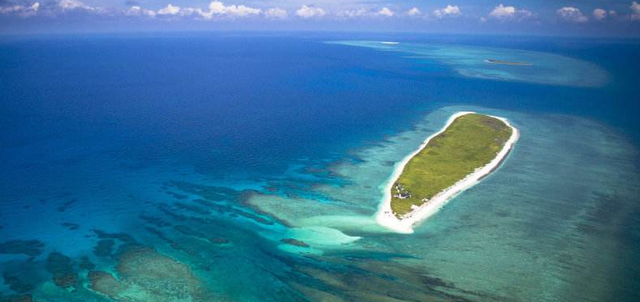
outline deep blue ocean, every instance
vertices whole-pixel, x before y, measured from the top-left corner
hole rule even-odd
[[[640,158],[637,150],[640,145],[640,40],[391,34],[247,33],[174,33],[170,34],[18,36],[0,36],[0,272],[0,301],[30,297],[37,301],[632,301],[640,300]],[[508,117],[521,131],[521,140],[502,167],[479,185],[461,194],[409,236],[387,232],[374,225],[373,217],[394,164],[415,149],[454,112],[472,110]],[[485,66],[486,55],[535,60],[533,69],[514,70],[518,66]],[[380,48],[378,43],[360,41],[401,41],[397,46]]]

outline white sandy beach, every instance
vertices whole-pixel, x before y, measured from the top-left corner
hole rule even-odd
[[[424,148],[432,138],[445,131],[456,118],[467,114],[476,113],[469,111],[460,111],[451,116],[441,130],[428,137],[420,146],[417,150],[407,156],[400,162],[396,165],[392,174],[384,188],[384,197],[376,215],[376,220],[378,224],[391,230],[400,233],[413,233],[413,226],[429,217],[435,213],[457,194],[479,183],[480,179],[489,174],[496,169],[505,158],[513,147],[519,136],[518,130],[509,123],[507,119],[499,117],[491,116],[503,121],[513,130],[510,138],[494,159],[488,164],[476,170],[459,181],[455,184],[432,197],[429,201],[419,207],[415,207],[413,211],[403,216],[403,219],[398,219],[393,213],[391,209],[391,190],[395,182],[401,174],[405,166],[409,161],[412,158]]]

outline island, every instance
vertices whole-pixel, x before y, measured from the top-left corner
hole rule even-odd
[[[446,124],[442,129],[425,140],[418,150],[408,156],[396,166],[390,179],[385,188],[384,197],[376,218],[379,224],[399,233],[412,233],[414,224],[427,218],[438,210],[455,195],[479,182],[483,178],[497,169],[513,147],[519,136],[518,130],[503,118],[470,112],[458,112],[449,118]]]
[[[534,65],[532,63],[524,62],[508,61],[504,60],[486,59],[485,62],[492,64],[504,65],[517,66],[530,66]]]

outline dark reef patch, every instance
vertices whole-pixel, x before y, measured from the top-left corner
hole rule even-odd
[[[157,227],[166,227],[171,226],[171,223],[168,222],[158,217],[151,216],[145,215],[139,215],[140,219],[141,219],[147,223]]]
[[[79,227],[79,225],[75,223],[65,222],[61,224],[63,226],[69,230],[77,230]]]
[[[64,212],[70,208],[71,206],[77,202],[77,199],[72,199],[63,203],[62,205],[58,206],[57,211],[60,212]]]
[[[229,243],[229,240],[225,238],[219,237],[212,237],[202,232],[195,230],[194,229],[184,225],[177,225],[173,228],[180,233],[189,236],[193,236],[202,239],[206,240],[214,244],[225,244]]]
[[[203,215],[209,215],[210,211],[201,207],[193,205],[180,202],[173,203],[175,204],[173,205],[178,209]]]
[[[22,254],[33,257],[39,256],[43,251],[45,244],[37,240],[11,240],[0,243],[0,254]]]
[[[78,282],[78,275],[74,268],[74,264],[71,258],[60,253],[56,252],[52,252],[47,258],[46,267],[47,271],[52,274],[54,283],[59,287],[66,289],[76,289]]]
[[[95,264],[93,264],[87,256],[83,256],[80,260],[79,267],[84,270],[92,270],[95,268]]]
[[[18,295],[6,297],[7,298],[0,297],[0,301],[3,302],[35,302],[35,300],[33,300],[32,296],[27,294],[28,295]]]
[[[224,187],[203,185],[196,184],[180,181],[171,181],[166,185],[174,187],[179,190],[189,193],[197,195],[209,200],[219,201],[226,200],[230,200],[239,195],[239,191]]]
[[[167,191],[166,193],[176,199],[183,200],[183,199],[187,199],[188,197],[187,195],[176,193],[171,191]]]
[[[292,238],[284,238],[280,240],[280,241],[286,244],[292,245],[294,246],[303,247],[305,248],[310,247],[309,244],[306,243],[302,241]]]
[[[209,238],[209,241],[214,244],[219,245],[227,244],[231,242],[228,239],[220,237],[211,237],[213,238]]]
[[[93,250],[95,255],[101,257],[109,257],[112,255],[114,244],[115,246],[115,241],[111,239],[102,239],[97,242]]]
[[[3,274],[4,284],[6,285],[12,290],[18,293],[25,293],[30,291],[34,289],[34,285],[26,282],[16,275],[8,272],[4,272]]]
[[[110,233],[100,230],[94,229],[93,232],[101,239],[115,239],[119,240],[124,243],[134,243],[136,242],[134,238],[128,234],[124,233]]]

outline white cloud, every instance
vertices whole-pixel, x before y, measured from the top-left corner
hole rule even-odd
[[[438,18],[442,18],[448,16],[457,16],[461,14],[461,10],[460,9],[457,5],[453,6],[451,5],[447,5],[446,7],[441,9],[437,9],[433,11],[434,16]]]
[[[223,3],[219,1],[212,1],[209,6],[210,11],[208,13],[215,15],[221,15],[236,16],[243,17],[251,15],[258,15],[261,13],[261,9],[256,8],[248,7],[244,5],[228,5],[228,6]]]
[[[14,5],[6,7],[0,7],[0,14],[15,14],[22,17],[28,17],[38,15],[46,15],[52,17],[71,12],[85,12],[93,14],[106,15],[110,14],[109,10],[99,7],[90,6],[78,0],[59,0],[61,1],[49,2],[41,6],[39,2],[35,2],[30,5]]]
[[[416,7],[414,7],[410,9],[406,12],[407,15],[412,16],[416,16],[421,14],[421,11]]]
[[[21,17],[30,17],[36,15],[40,6],[41,5],[37,2],[36,2],[29,6],[21,5],[15,5],[4,7],[0,7],[0,14],[16,14]]]
[[[502,4],[500,4],[494,8],[494,10],[489,13],[489,16],[500,19],[504,18],[511,17],[515,15],[516,11],[515,7],[511,6],[505,6]]]
[[[632,15],[629,17],[633,20],[640,20],[640,4],[635,1],[631,4],[630,8],[632,11]]]
[[[634,14],[640,14],[640,4],[635,1],[633,2],[632,3],[630,7]]]
[[[288,13],[286,10],[278,8],[270,8],[265,11],[265,15],[267,18],[276,19],[285,19],[288,17]]]
[[[296,15],[300,17],[305,19],[309,18],[320,17],[324,16],[327,13],[321,8],[320,8],[312,6],[303,5],[300,9],[296,11]]]
[[[131,6],[125,13],[125,15],[130,16],[143,16],[154,17],[156,16],[156,12],[151,10],[141,8],[140,6]]]
[[[98,14],[105,15],[109,14],[111,12],[109,10],[101,7],[96,7],[88,5],[78,0],[61,0],[57,2],[57,8],[63,12],[76,11],[82,11],[89,12],[94,14]],[[49,13],[54,15],[57,13],[54,11],[49,11]]]
[[[62,8],[64,10],[73,10],[77,9],[94,10],[94,8],[85,4],[82,2],[78,0],[62,0],[58,2],[58,7]]]
[[[377,15],[390,17],[394,15],[394,12],[388,8],[386,7],[384,7],[379,10],[378,11],[376,14]]]
[[[204,19],[212,19],[217,16],[220,17],[228,17],[232,18],[237,17],[244,17],[252,15],[258,15],[262,13],[261,9],[249,7],[244,5],[226,5],[219,1],[214,1],[209,4],[209,10],[204,10],[200,8],[185,7],[183,8],[170,4],[166,7],[158,10],[157,15],[172,16],[195,16]]]
[[[605,19],[607,16],[607,11],[603,9],[597,8],[595,9],[594,9],[593,13],[592,13],[595,19],[599,21]]]
[[[386,7],[384,7],[376,11],[373,11],[362,8],[357,9],[340,11],[335,14],[337,17],[344,18],[350,18],[371,17],[375,17],[379,16],[386,17],[391,17],[395,15],[395,12],[390,9]]]
[[[489,17],[491,17],[500,20],[508,20],[519,19],[519,20],[530,17],[533,15],[530,11],[523,9],[519,9],[519,10],[512,6],[504,6],[503,4],[499,4],[489,13]]]
[[[556,11],[559,16],[565,20],[570,22],[579,23],[583,23],[588,21],[588,18],[582,14],[582,13],[578,8],[572,7],[564,7]]]
[[[336,14],[339,17],[347,18],[351,18],[362,17],[371,15],[371,13],[367,10],[363,8],[352,10],[341,11]]]
[[[162,15],[175,15],[179,13],[180,13],[181,9],[179,6],[173,6],[172,4],[168,4],[166,7],[159,10],[158,10],[157,14]]]

